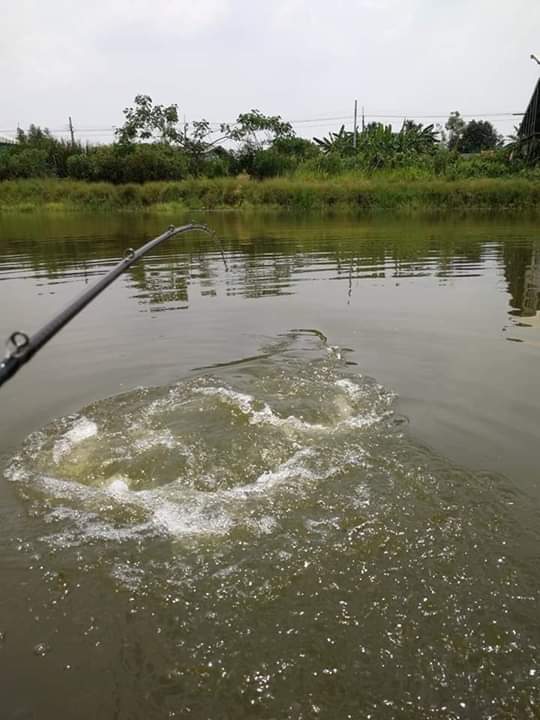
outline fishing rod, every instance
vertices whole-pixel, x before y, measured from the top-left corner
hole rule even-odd
[[[8,351],[6,357],[0,363],[0,386],[8,380],[71,320],[116,279],[121,274],[148,252],[170,238],[191,231],[201,231],[211,235],[215,234],[206,225],[193,223],[177,227],[172,225],[162,234],[151,240],[136,250],[129,248],[126,252],[124,258],[119,262],[106,274],[77,297],[66,307],[51,320],[38,330],[34,335],[30,336],[23,332],[17,331],[11,334],[8,340]]]

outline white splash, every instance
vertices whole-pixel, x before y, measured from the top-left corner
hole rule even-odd
[[[71,428],[62,435],[56,442],[53,449],[53,461],[58,464],[63,457],[71,452],[73,447],[86,440],[97,435],[98,431],[97,424],[84,416],[80,416],[76,421]]]

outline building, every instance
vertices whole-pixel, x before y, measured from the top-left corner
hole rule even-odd
[[[529,160],[535,160],[540,158],[540,79],[539,79],[525,113],[518,132],[518,140],[519,154]]]

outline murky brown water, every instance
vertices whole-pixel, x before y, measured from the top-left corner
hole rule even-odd
[[[421,718],[538,717],[538,661],[540,336],[540,239],[535,224],[513,220],[408,220],[223,214],[203,218],[222,235],[224,254],[205,237],[180,237],[137,265],[82,314],[0,392],[0,567],[0,678],[5,718]],[[0,334],[34,329],[124,253],[164,229],[170,218],[9,215],[0,219]]]

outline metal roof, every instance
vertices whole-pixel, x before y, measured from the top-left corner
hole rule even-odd
[[[519,131],[519,138],[525,140],[530,139],[540,134],[540,78],[537,83],[534,91],[520,126]]]

